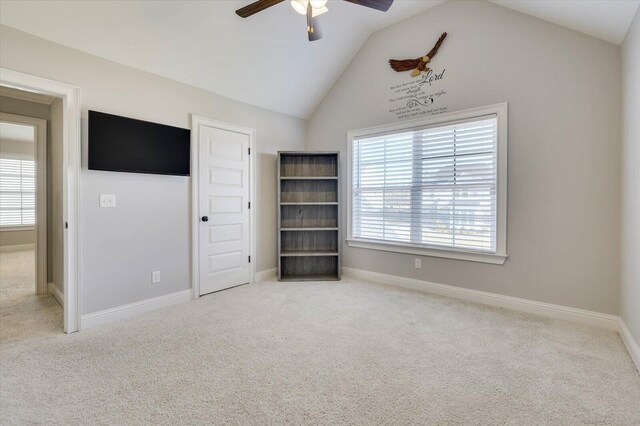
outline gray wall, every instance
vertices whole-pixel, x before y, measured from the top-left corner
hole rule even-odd
[[[620,50],[618,46],[485,2],[452,1],[375,33],[367,41],[309,121],[307,149],[340,150],[344,157],[342,172],[346,174],[346,136],[348,130],[389,123],[399,120],[390,111],[391,87],[412,80],[408,73],[396,73],[386,64],[389,58],[413,58],[426,53],[443,30],[450,34],[431,65],[439,72],[446,69],[443,79],[433,83],[431,91],[446,91],[433,105],[453,111],[509,101],[508,261],[502,266],[427,257],[423,258],[422,269],[414,269],[412,255],[344,247],[344,266],[424,280],[612,314],[618,313],[619,195],[619,171],[621,124]],[[341,224],[346,228],[346,214]]]
[[[185,177],[117,173],[90,171],[86,169],[87,110],[90,109],[188,128],[191,113],[234,123],[257,129],[257,271],[276,267],[275,172],[275,154],[277,150],[304,148],[306,124],[303,120],[248,105],[190,86],[114,63],[2,26],[0,30],[0,61],[4,67],[80,86],[82,101],[82,115],[83,169],[81,173],[81,254],[82,310],[85,314],[190,288],[190,180]],[[113,209],[99,209],[98,204],[100,193],[117,194],[117,207]],[[152,270],[162,270],[162,283],[151,285]],[[215,78],[215,70],[211,70],[211,78]]]
[[[4,250],[10,251],[16,248],[11,248],[11,246],[18,246],[30,244],[36,244],[36,231],[32,229],[28,230],[4,230],[0,231],[0,247],[4,247]]]
[[[63,100],[59,98],[54,100],[50,106],[51,119],[49,123],[48,139],[50,143],[48,147],[48,173],[49,179],[47,184],[48,192],[48,242],[48,270],[49,282],[53,281],[62,295],[64,291],[64,245],[63,234],[64,230],[62,193],[63,183],[62,167],[63,163]]]
[[[621,220],[621,274],[620,313],[622,318],[636,341],[640,343],[640,119],[640,9],[636,14],[622,48],[623,94],[623,136],[622,161],[622,197]]]

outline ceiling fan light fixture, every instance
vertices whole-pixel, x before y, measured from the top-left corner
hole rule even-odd
[[[302,0],[291,0],[291,5],[294,10],[298,13],[302,15],[306,15],[306,7],[307,9],[306,1]]]
[[[328,12],[328,8],[325,6],[323,6],[319,8],[313,8],[313,6],[312,5],[313,10],[312,15],[314,17],[318,16],[326,12]]]
[[[315,17],[324,13],[328,11],[328,8],[326,6],[327,0],[311,0],[312,16]],[[307,11],[307,6],[310,0],[291,0],[291,5],[294,10],[298,13],[302,15],[306,15]]]
[[[312,8],[316,9],[320,9],[325,7],[327,3],[327,0],[310,0]]]

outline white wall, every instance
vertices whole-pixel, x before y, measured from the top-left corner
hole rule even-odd
[[[412,80],[408,73],[396,73],[386,64],[389,58],[414,58],[426,53],[444,30],[449,34],[432,64],[436,71],[446,70],[443,80],[431,84],[434,92],[443,90],[447,93],[436,99],[434,106],[454,111],[509,101],[508,261],[502,266],[424,257],[421,269],[413,269],[413,256],[386,252],[344,247],[344,266],[391,274],[612,314],[618,313],[618,301],[620,110],[620,50],[617,46],[487,2],[451,1],[373,34],[328,94],[308,123],[308,149],[339,150],[346,156],[346,135],[348,130],[394,122],[398,120],[390,111],[391,87]],[[342,166],[345,174],[348,159],[343,157]],[[341,223],[346,230],[346,216]]]
[[[81,87],[82,115],[83,169],[81,175],[81,219],[82,245],[81,249],[82,313],[86,314],[190,288],[190,201],[189,178],[183,177],[88,171],[86,166],[87,128],[86,124],[87,110],[91,109],[186,128],[190,125],[189,118],[192,113],[255,128],[257,136],[257,216],[258,220],[257,251],[257,271],[276,267],[275,172],[275,154],[277,150],[304,148],[306,124],[303,120],[261,109],[155,75],[143,72],[67,48],[2,25],[0,29],[0,62],[3,67],[69,83]],[[99,209],[98,204],[100,193],[117,194],[116,209]],[[162,283],[153,285],[150,279],[152,270],[162,270]],[[211,78],[215,78],[215,70],[211,70]]]
[[[636,342],[640,342],[640,9],[636,14],[622,47],[623,103],[623,132],[622,163],[621,254],[621,274],[620,313]]]

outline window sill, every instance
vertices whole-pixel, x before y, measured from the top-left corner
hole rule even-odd
[[[0,232],[9,232],[26,231],[30,231],[35,230],[35,226],[31,226],[27,225],[29,226],[10,226],[0,227]]]
[[[392,252],[434,257],[485,263],[496,264],[500,265],[504,264],[508,256],[505,254],[495,254],[464,251],[426,248],[407,244],[383,242],[379,241],[373,241],[350,239],[346,240],[348,246],[351,247]]]

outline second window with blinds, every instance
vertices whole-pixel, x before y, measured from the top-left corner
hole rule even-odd
[[[35,161],[27,159],[4,158],[0,158],[0,229],[22,229],[33,228],[35,225]]]
[[[355,247],[500,264],[506,260],[506,218],[507,104],[496,105],[385,126],[349,132],[350,164],[348,245]]]

